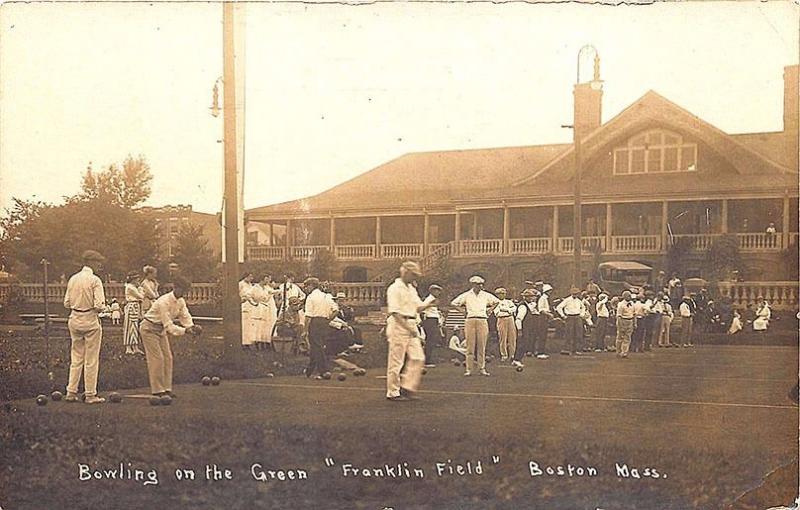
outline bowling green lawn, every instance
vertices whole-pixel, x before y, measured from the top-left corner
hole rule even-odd
[[[418,401],[386,402],[381,362],[385,346],[371,334],[367,346],[375,356],[366,376],[313,382],[291,371],[278,372],[275,377],[233,380],[225,376],[221,385],[207,387],[195,382],[176,385],[177,398],[171,406],[150,407],[143,388],[125,389],[122,404],[90,405],[55,402],[39,407],[30,397],[15,401],[0,411],[0,506],[4,509],[317,509],[649,509],[762,509],[790,503],[797,494],[798,411],[785,395],[797,377],[797,347],[719,346],[658,350],[621,360],[609,353],[528,362],[521,374],[495,361],[489,367],[493,376],[464,378],[446,351],[440,351],[442,362],[425,374]],[[143,479],[109,479],[122,463],[126,474],[138,469]],[[231,479],[206,480],[206,465],[217,465],[216,476],[229,469]],[[176,480],[176,470],[195,473],[195,480]],[[177,351],[176,370],[184,362]]]

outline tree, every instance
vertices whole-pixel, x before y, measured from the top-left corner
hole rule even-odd
[[[80,256],[85,249],[93,249],[103,253],[107,259],[103,273],[121,281],[129,270],[141,268],[146,263],[155,263],[155,244],[153,222],[131,208],[149,198],[151,177],[149,167],[143,157],[134,159],[129,156],[120,170],[113,164],[105,171],[96,174],[90,169],[84,174],[80,194],[65,198],[64,204],[58,206],[35,201],[27,201],[15,198],[14,205],[0,220],[0,248],[2,252],[2,262],[26,279],[40,279],[41,259],[46,258],[51,262],[51,273],[55,279],[61,274],[69,274],[80,268]]]
[[[143,156],[133,157],[129,155],[123,162],[121,170],[116,164],[109,165],[106,170],[96,173],[90,167],[82,177],[81,193],[67,200],[69,201],[89,201],[98,199],[125,208],[132,208],[144,202],[151,195],[151,188],[152,176],[149,165]]]
[[[211,282],[215,277],[215,272],[217,261],[213,251],[208,245],[208,241],[204,234],[204,228],[200,225],[183,225],[179,231],[176,240],[175,254],[173,258],[180,268],[182,273],[193,282]]]
[[[729,279],[734,272],[741,272],[743,268],[743,264],[739,249],[739,242],[736,235],[727,234],[715,239],[706,251],[703,266],[703,271],[706,279],[716,281]]]
[[[691,250],[691,239],[687,238],[676,238],[668,247],[666,255],[666,273],[669,274],[675,273],[682,274],[686,271],[687,263],[688,262]]]
[[[319,249],[314,255],[308,263],[308,273],[322,280],[331,280],[334,276],[334,269],[336,262],[336,257],[332,252],[326,249]]]

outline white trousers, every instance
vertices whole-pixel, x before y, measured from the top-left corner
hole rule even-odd
[[[395,397],[400,395],[401,388],[414,392],[418,389],[422,375],[422,370],[425,360],[424,350],[418,337],[413,337],[398,327],[388,328],[388,340],[387,383],[387,397]],[[402,369],[405,361],[405,370]]]
[[[85,396],[95,396],[97,392],[97,386],[99,367],[99,357],[102,340],[102,329],[98,320],[95,324],[87,324],[83,321],[70,319],[68,325],[71,338],[71,359],[68,384],[66,389],[68,393],[77,393],[82,374],[84,377]]]

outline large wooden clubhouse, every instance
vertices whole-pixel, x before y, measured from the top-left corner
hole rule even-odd
[[[505,279],[522,280],[541,254],[555,253],[566,275],[570,269],[573,239],[574,144],[555,144],[406,154],[316,196],[246,211],[248,260],[309,258],[322,249],[335,254],[342,281],[369,281],[388,275],[400,258],[420,259],[426,267],[444,256],[465,272],[480,271]],[[602,89],[575,93],[583,105],[576,109],[576,124],[582,133],[582,239],[586,272],[599,260],[635,260],[660,268],[664,266],[667,248],[681,238],[688,240],[697,262],[716,237],[734,233],[746,260],[750,280],[785,280],[785,250],[798,244],[798,65],[784,68],[784,130],[777,132],[728,134],[651,90],[607,122],[601,124]],[[698,268],[686,267],[687,274]]]

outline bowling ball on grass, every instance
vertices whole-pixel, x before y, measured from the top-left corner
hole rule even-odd
[[[345,381],[347,378],[346,374],[342,373],[340,373],[339,375],[338,373],[337,379],[340,381]]]
[[[524,368],[525,367],[519,366],[517,366],[516,369],[517,372],[523,372]]]
[[[112,403],[121,403],[123,399],[121,394],[117,392],[113,392],[109,394],[109,401]]]
[[[203,376],[201,379],[201,384],[204,386],[209,386],[211,383],[211,378],[207,376]]]
[[[51,399],[54,401],[61,401],[63,398],[63,394],[59,391],[53,391],[51,394]]]
[[[211,378],[211,385],[216,386],[218,386],[219,385],[221,381],[220,377],[216,376],[215,376]]]
[[[159,398],[160,402],[160,406],[161,405],[167,406],[172,404],[172,400],[174,400],[168,395],[163,395]]]
[[[40,406],[43,406],[47,404],[48,400],[46,396],[41,394],[36,397],[36,404]]]

